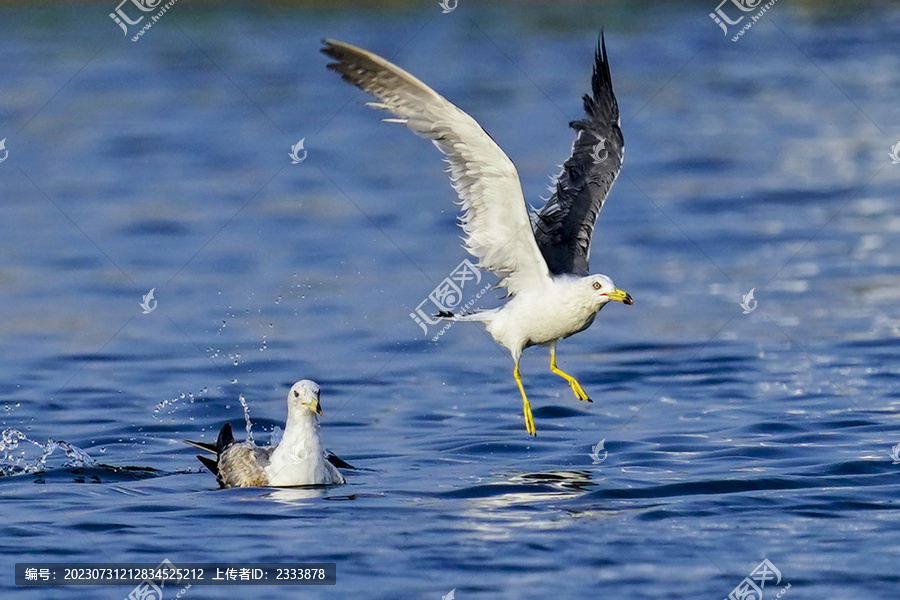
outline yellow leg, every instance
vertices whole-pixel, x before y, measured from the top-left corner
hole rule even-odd
[[[550,346],[551,360],[550,364],[552,372],[553,372],[566,380],[571,386],[576,397],[580,400],[590,402],[592,401],[577,380],[572,376],[564,372],[557,367],[556,360],[556,345],[555,343]]]
[[[519,370],[519,361],[517,360],[515,364],[514,376],[523,400],[523,409],[526,429],[529,434],[536,437],[536,430],[530,405],[523,386]]]

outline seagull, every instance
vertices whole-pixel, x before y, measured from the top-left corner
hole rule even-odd
[[[222,426],[215,445],[199,442],[184,440],[187,444],[216,455],[216,461],[201,455],[196,456],[215,475],[221,488],[240,487],[322,485],[338,485],[346,482],[336,467],[353,469],[350,465],[325,450],[319,432],[318,416],[322,414],[320,403],[320,387],[310,380],[302,380],[293,385],[287,397],[288,417],[282,438],[278,445],[260,447],[249,441],[236,442],[233,435],[231,425],[227,423]]]
[[[564,162],[544,206],[530,215],[514,163],[474,119],[412,75],[383,58],[361,48],[335,40],[323,40],[322,52],[335,60],[327,65],[344,79],[377,99],[366,105],[393,113],[385,122],[403,124],[419,136],[429,139],[446,157],[451,184],[459,196],[464,248],[478,260],[478,266],[499,276],[498,288],[506,288],[509,300],[500,307],[466,314],[439,313],[440,318],[483,323],[493,339],[509,351],[515,364],[513,374],[522,398],[526,432],[537,435],[530,404],[522,383],[519,365],[524,349],[537,345],[549,346],[551,371],[566,380],[579,400],[591,401],[577,379],[556,366],[557,342],[591,326],[599,310],[611,300],[633,305],[631,295],[615,286],[608,276],[587,272],[594,223],[622,166],[624,145],[617,101],[613,92],[605,41],[602,32],[595,55],[590,94],[583,96],[585,116],[568,124],[576,133],[571,156]],[[606,155],[597,161],[594,150],[602,142]]]

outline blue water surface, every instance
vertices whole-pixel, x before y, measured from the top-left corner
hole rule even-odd
[[[566,598],[725,598],[766,558],[781,574],[763,589],[763,598],[896,598],[900,583],[900,465],[890,457],[900,445],[900,168],[888,155],[900,138],[900,8],[890,3],[778,2],[735,43],[709,17],[716,3],[460,3],[448,14],[436,2],[296,6],[286,3],[197,3],[180,0],[134,43],[109,17],[116,3],[6,4],[0,11],[0,127],[8,156],[0,165],[0,458],[0,597],[124,599],[131,586],[17,587],[12,576],[15,562],[335,562],[338,584],[325,587],[191,587],[182,598],[440,598],[529,599]],[[526,352],[522,367],[540,435],[526,436],[509,355],[473,323],[424,332],[409,315],[463,260],[453,196],[436,149],[361,104],[367,98],[326,69],[320,38],[344,39],[389,57],[472,114],[516,162],[527,198],[536,205],[569,150],[601,25],[605,30],[627,149],[624,169],[598,222],[590,264],[635,297],[635,306],[607,306],[590,329],[559,344],[560,365],[580,379],[595,403],[579,403],[539,347]],[[244,397],[258,442],[284,421],[287,388],[302,377],[321,383],[326,444],[358,468],[342,487],[314,490],[220,490],[181,439],[213,440],[224,421],[244,432]],[[306,159],[293,165],[288,153],[303,138]],[[138,304],[152,288],[156,308],[146,315]],[[478,305],[495,306],[501,294],[489,290]],[[752,288],[754,310],[746,314],[739,303]]]

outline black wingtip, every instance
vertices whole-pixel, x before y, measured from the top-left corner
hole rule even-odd
[[[597,49],[595,63],[593,71],[592,84],[595,99],[600,100],[603,94],[603,88],[608,87],[609,93],[612,94],[612,84],[608,54],[605,44],[605,34],[601,30],[600,39]]]
[[[216,446],[217,453],[221,453],[226,448],[235,442],[235,441],[230,423],[225,423],[222,427],[218,436]]]
[[[320,48],[320,52],[326,55],[333,57],[336,49],[334,44],[334,40],[326,38],[321,38],[322,47]]]
[[[199,442],[191,440],[183,439],[183,443],[202,450],[212,453],[216,453],[217,449],[215,444],[203,442]]]
[[[583,103],[585,112],[589,117],[618,120],[618,108],[613,89],[608,54],[605,44],[605,32],[601,29],[595,53],[595,57],[591,80],[591,93],[583,95]]]
[[[434,316],[437,318],[452,318],[455,316],[454,313],[447,311],[440,311]]]
[[[197,455],[197,457],[203,465],[215,475],[218,476],[218,468],[217,461],[213,460],[208,457],[200,455]]]
[[[337,45],[337,40],[328,39],[324,37],[321,41],[323,45],[320,49],[321,53],[336,61],[326,64],[326,68],[327,68],[333,71],[339,72],[337,67],[340,63],[342,56],[340,49]]]
[[[329,452],[326,458],[334,467],[345,469],[356,470],[356,467],[355,467],[333,454],[334,453]]]

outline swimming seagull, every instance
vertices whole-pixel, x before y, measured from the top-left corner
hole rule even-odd
[[[576,133],[571,156],[566,160],[543,207],[529,216],[516,168],[510,159],[474,119],[403,69],[368,51],[340,41],[323,39],[322,52],[336,61],[327,65],[346,81],[373,95],[377,100],[366,105],[391,112],[394,116],[383,121],[403,124],[420,136],[431,140],[445,156],[452,185],[457,192],[462,210],[460,221],[466,250],[479,260],[478,266],[499,275],[498,287],[506,288],[511,299],[499,308],[458,315],[443,312],[440,317],[483,322],[494,340],[509,350],[515,363],[513,374],[522,398],[526,430],[536,436],[531,407],[520,377],[519,362],[524,349],[534,345],[549,345],[551,370],[569,383],[578,400],[591,401],[576,378],[556,367],[556,342],[588,328],[601,308],[611,300],[634,304],[630,295],[616,287],[608,276],[588,274],[590,244],[595,221],[622,166],[624,147],[617,102],[613,91],[604,37],[601,32],[595,58],[590,94],[583,97],[585,117],[569,123]]]
[[[319,431],[318,417],[322,414],[320,402],[320,387],[310,380],[302,380],[293,385],[288,395],[288,416],[283,435],[279,445],[261,447],[247,441],[235,442],[230,424],[223,425],[215,445],[199,442],[184,440],[187,444],[216,455],[216,460],[198,455],[198,459],[217,476],[221,488],[239,487],[322,485],[336,485],[345,483],[345,479],[335,467],[354,468],[325,450]]]

